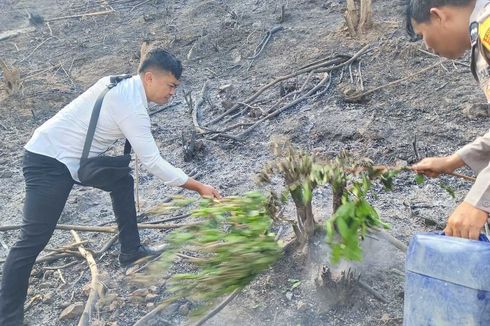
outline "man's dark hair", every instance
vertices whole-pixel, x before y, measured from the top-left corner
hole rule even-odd
[[[418,23],[422,23],[426,22],[430,20],[430,9],[435,7],[452,6],[458,6],[463,7],[469,5],[473,0],[408,0],[407,13],[407,18],[413,19]]]
[[[154,48],[147,52],[139,67],[138,72],[141,73],[146,72],[150,68],[154,68],[162,70],[168,72],[172,73],[176,79],[180,79],[183,70],[181,62],[173,55],[169,52],[163,49],[159,48]]]
[[[412,19],[418,23],[424,23],[430,21],[430,9],[436,7],[440,7],[452,5],[453,6],[465,6],[475,0],[407,0],[406,17],[406,23],[407,31],[413,42],[418,39],[414,31],[412,24]]]

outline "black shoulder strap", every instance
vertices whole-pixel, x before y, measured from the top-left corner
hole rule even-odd
[[[477,45],[473,45],[471,49],[471,58],[470,69],[473,76],[476,81],[479,82],[479,78],[477,72],[476,63],[477,59],[477,55],[476,51],[478,51],[477,49]]]
[[[81,158],[84,159],[88,158],[88,156],[93,140],[102,104],[104,98],[108,91],[114,87],[123,80],[131,77],[131,75],[120,75],[116,76],[110,76],[110,83],[102,92],[98,97],[94,105],[84,145]],[[124,154],[129,154],[131,150],[131,146],[128,140],[126,140],[124,150]]]
[[[471,43],[471,63],[470,65],[471,71],[473,75],[477,82],[479,82],[479,79],[476,68],[477,58],[477,53],[479,45],[479,34],[478,36],[479,30],[479,26],[478,22],[474,21],[472,21],[469,27]]]

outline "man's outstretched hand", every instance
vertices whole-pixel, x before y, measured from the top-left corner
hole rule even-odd
[[[465,164],[463,160],[456,154],[452,154],[454,155],[443,157],[434,157],[426,158],[422,160],[418,163],[412,166],[413,170],[420,174],[423,174],[429,177],[436,177],[444,173],[452,173],[456,169],[464,166]]]
[[[186,189],[198,192],[203,198],[217,199],[218,200],[222,198],[219,192],[213,187],[209,185],[200,182],[191,178],[190,177],[187,181],[182,187]]]
[[[203,184],[198,191],[198,192],[203,198],[218,199],[218,200],[222,198],[219,192],[213,187],[209,185],[205,184]]]

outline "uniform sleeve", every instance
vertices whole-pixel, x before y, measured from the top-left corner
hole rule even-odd
[[[455,153],[478,175],[475,182],[466,196],[465,201],[477,208],[490,213],[490,136],[490,132],[487,132],[484,136],[476,138],[476,140],[460,149]]]
[[[486,212],[490,212],[490,130],[486,134],[460,149],[455,153],[478,175],[475,182],[466,196],[464,201],[475,207]],[[490,51],[490,18],[486,18],[480,25],[478,31],[480,39],[483,45],[482,50],[486,52]],[[476,61],[477,71],[481,71],[483,67],[486,72],[488,64],[483,58],[488,53],[479,53],[478,58],[471,58]],[[480,85],[484,91],[487,98],[490,102],[490,91],[488,81]]]
[[[456,153],[476,174],[480,174],[489,164],[490,160],[490,131],[483,136],[478,138],[474,141],[458,150]]]
[[[466,196],[465,201],[477,208],[490,213],[490,165],[481,170],[481,171],[478,175],[475,182]]]
[[[134,151],[145,167],[148,171],[162,180],[166,184],[172,186],[181,186],[187,182],[188,176],[180,169],[175,167],[161,157],[159,150],[151,133],[151,125],[149,115],[145,112],[139,111],[132,108],[115,118],[115,120],[122,132],[131,144]]]

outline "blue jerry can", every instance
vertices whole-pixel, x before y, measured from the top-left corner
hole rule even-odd
[[[482,235],[480,241],[476,241],[452,237],[432,233],[416,234],[410,241],[406,261],[406,272],[404,302],[404,326],[490,326],[490,243],[486,237]]]

